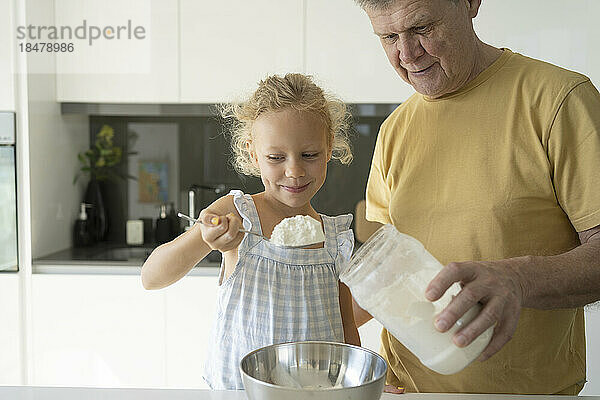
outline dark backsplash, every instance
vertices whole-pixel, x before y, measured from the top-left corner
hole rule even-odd
[[[177,210],[188,213],[187,189],[194,184],[207,186],[224,184],[228,190],[239,189],[247,193],[257,193],[264,189],[259,178],[238,175],[229,162],[230,154],[228,136],[224,135],[221,121],[216,117],[132,117],[90,116],[90,139],[92,144],[102,125],[110,125],[115,131],[115,144],[123,147],[124,154],[133,151],[139,153],[124,160],[120,166],[122,173],[137,176],[133,160],[156,159],[156,153],[162,151],[166,154],[160,158],[167,163],[170,170],[168,203],[172,202]],[[326,181],[313,200],[315,210],[328,215],[354,213],[355,204],[363,198],[378,129],[385,117],[356,117],[352,129],[352,143],[354,159],[351,165],[345,166],[336,161],[330,162]],[[137,194],[129,186],[138,184],[135,180],[113,182],[103,182],[103,188],[109,223],[107,241],[125,242],[126,219],[136,219],[145,217],[157,219],[159,203],[139,203]],[[196,202],[196,213],[220,196],[208,190],[199,190]],[[157,136],[156,128],[164,126],[170,132],[168,137]],[[127,140],[133,130],[138,141]],[[175,149],[168,153],[165,147]]]

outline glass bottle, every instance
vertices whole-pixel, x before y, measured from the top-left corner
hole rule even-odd
[[[441,374],[453,374],[460,371],[477,358],[490,341],[493,331],[492,326],[466,347],[460,348],[452,342],[453,335],[463,326],[467,324],[480,312],[481,307],[478,303],[465,313],[450,330],[443,333],[434,328],[434,317],[445,308],[451,300],[461,289],[458,283],[453,284],[439,300],[431,302],[425,298],[425,290],[429,283],[443,267],[424,247],[417,239],[399,232],[394,226],[387,224],[376,231],[358,250],[347,265],[343,268],[340,278],[350,289],[354,298],[361,307],[366,310],[427,367]]]

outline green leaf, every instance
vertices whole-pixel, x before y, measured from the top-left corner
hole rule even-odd
[[[93,177],[99,180],[112,180],[120,178],[124,179],[128,178],[133,179],[138,179],[130,175],[125,176],[119,170],[118,166],[121,162],[123,157],[123,147],[113,145],[114,129],[108,125],[103,125],[98,133],[94,142],[85,152],[78,154],[78,159],[82,165],[78,173],[88,173]],[[131,138],[135,139],[138,135],[134,133],[133,135],[127,134],[128,143]],[[130,152],[126,154],[137,154],[137,152]]]
[[[114,129],[108,125],[103,125],[98,135],[100,137],[111,139],[114,135]]]

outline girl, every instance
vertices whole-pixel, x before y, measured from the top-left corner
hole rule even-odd
[[[217,200],[199,214],[203,224],[197,224],[176,239],[155,249],[142,267],[142,280],[145,288],[150,289],[165,287],[181,278],[213,249],[219,250],[223,256],[220,275],[216,317],[207,357],[204,378],[212,389],[243,389],[239,368],[240,359],[249,352],[261,347],[276,343],[309,340],[337,341],[361,345],[352,310],[352,301],[349,289],[338,280],[340,265],[350,257],[355,239],[350,228],[351,214],[332,217],[318,214],[309,203],[325,181],[328,161],[335,157],[347,165],[352,159],[347,136],[349,113],[342,102],[326,94],[306,76],[299,74],[288,74],[283,77],[271,76],[260,82],[257,90],[246,103],[226,106],[222,110],[222,117],[232,122],[231,127],[234,166],[239,173],[261,177],[265,190],[252,196],[236,190]],[[325,242],[307,249],[282,249],[257,236],[239,233],[241,227],[270,237],[273,229],[282,219],[296,215],[308,215],[321,222],[326,238]]]

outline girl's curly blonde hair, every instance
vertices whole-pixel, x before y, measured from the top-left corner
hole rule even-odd
[[[260,176],[260,170],[252,163],[251,150],[247,144],[252,142],[252,128],[255,121],[261,114],[289,109],[316,114],[324,122],[328,133],[327,143],[332,152],[332,158],[337,159],[344,164],[350,164],[353,158],[348,133],[351,117],[346,105],[340,100],[324,91],[314,83],[310,76],[297,73],[289,73],[284,76],[272,75],[260,81],[257,89],[249,99],[242,103],[233,103],[220,106],[219,110],[220,114],[228,123],[228,132],[231,136],[231,144],[233,153],[231,161],[236,171],[245,175]]]

